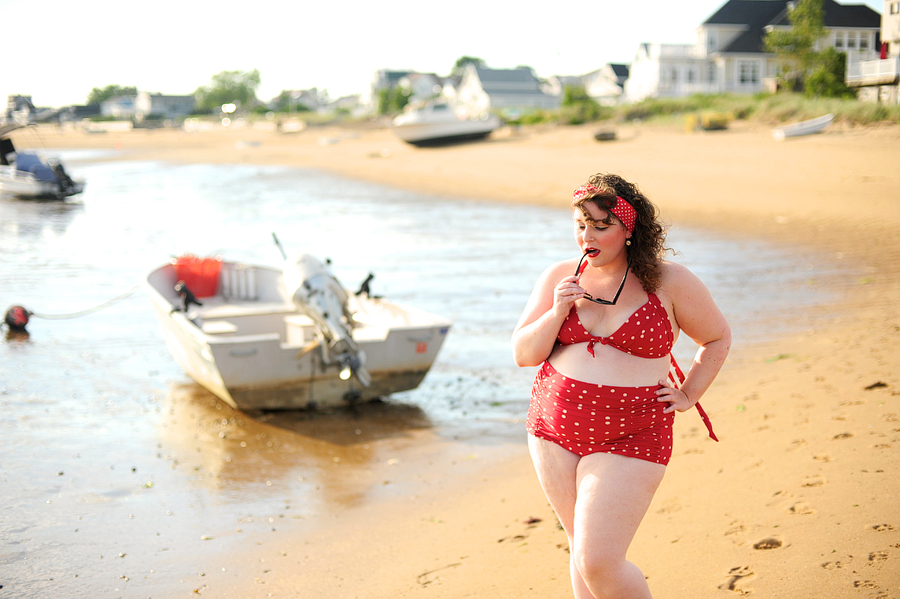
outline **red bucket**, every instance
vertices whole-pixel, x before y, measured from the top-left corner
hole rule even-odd
[[[222,260],[220,256],[201,258],[190,254],[186,254],[177,258],[173,263],[177,280],[183,281],[196,298],[208,297],[216,295],[218,286]]]

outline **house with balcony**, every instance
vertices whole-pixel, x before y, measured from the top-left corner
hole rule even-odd
[[[779,67],[775,55],[765,51],[765,36],[769,31],[790,27],[789,15],[794,3],[790,0],[729,0],[697,28],[696,41],[692,44],[643,43],[639,46],[625,85],[625,95],[628,101],[638,101],[650,97],[682,97],[698,93],[725,93],[752,94],[772,88]],[[831,46],[841,51],[871,50],[875,48],[881,20],[877,12],[864,5],[842,5],[832,0],[823,0],[823,20],[827,33],[820,43],[822,47]]]
[[[846,85],[857,88],[859,100],[895,104],[900,103],[900,0],[885,0],[883,13],[881,17],[880,42],[877,52],[848,51],[848,62],[846,76]]]

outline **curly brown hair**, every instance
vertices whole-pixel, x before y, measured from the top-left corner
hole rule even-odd
[[[573,201],[573,207],[581,210],[585,218],[591,220],[583,205],[590,202],[609,214],[602,222],[608,225],[620,222],[611,211],[616,205],[618,197],[627,202],[634,208],[637,216],[630,245],[626,247],[631,264],[631,270],[640,281],[644,290],[648,293],[655,292],[659,287],[661,279],[661,261],[663,254],[667,251],[665,247],[666,229],[658,220],[659,210],[643,193],[636,185],[615,174],[599,173],[589,177],[583,185],[589,191]]]

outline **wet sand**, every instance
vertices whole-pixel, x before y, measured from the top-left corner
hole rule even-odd
[[[641,184],[669,222],[708,228],[729,235],[761,238],[817,252],[852,274],[808,284],[835,287],[839,304],[813,313],[807,329],[758,346],[736,345],[723,372],[703,400],[722,442],[708,441],[694,412],[677,418],[675,452],[664,481],[633,544],[630,558],[644,570],[656,599],[754,594],[764,597],[900,597],[900,467],[900,344],[900,127],[836,128],[820,135],[776,142],[767,130],[739,124],[728,131],[690,134],[674,126],[621,127],[618,142],[597,143],[590,127],[548,127],[498,131],[486,142],[428,149],[406,146],[381,127],[313,128],[294,134],[239,128],[198,133],[164,130],[101,134],[43,131],[40,140],[47,148],[93,148],[111,151],[115,159],[294,165],[450,197],[567,206],[571,190],[593,171],[615,171]],[[489,431],[434,431],[412,427],[402,438],[367,439],[373,457],[365,468],[334,469],[329,476],[381,481],[392,490],[379,499],[347,506],[336,499],[333,515],[314,523],[288,518],[248,533],[238,552],[197,556],[207,571],[201,579],[173,582],[166,588],[215,597],[570,597],[565,539],[535,480],[525,445],[505,432],[496,440]],[[275,422],[253,422],[275,439],[287,440],[298,429]],[[782,325],[774,317],[759,324],[777,333]],[[16,145],[28,147],[30,138],[22,135]]]

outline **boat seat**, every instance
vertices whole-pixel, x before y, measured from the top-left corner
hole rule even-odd
[[[201,328],[202,332],[207,334],[214,335],[234,334],[238,331],[238,327],[232,323],[225,320],[213,320],[211,321],[203,321]]]
[[[259,302],[253,301],[224,303],[216,298],[202,298],[204,305],[199,311],[203,319],[225,319],[245,316],[291,314],[297,313],[294,305],[281,302]]]

